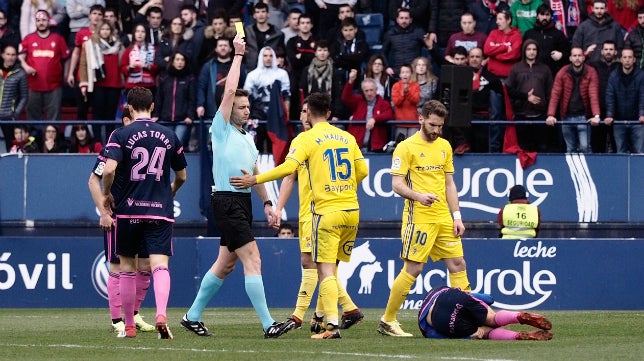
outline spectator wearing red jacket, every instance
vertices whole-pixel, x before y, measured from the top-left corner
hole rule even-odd
[[[382,149],[389,140],[388,133],[387,121],[393,119],[393,112],[390,104],[377,94],[377,85],[373,79],[367,78],[363,80],[361,86],[363,95],[353,93],[353,85],[357,77],[357,70],[352,69],[349,74],[349,80],[345,85],[342,93],[341,100],[352,111],[352,121],[367,121],[366,124],[350,124],[347,131],[354,136],[360,148],[378,152],[382,152]]]
[[[412,75],[411,65],[407,64],[403,64],[400,68],[399,76],[400,80],[393,85],[392,90],[392,102],[394,106],[394,110],[395,120],[405,121],[416,120],[415,124],[396,124],[394,131],[394,137],[398,142],[398,139],[405,139],[414,134],[419,129],[417,107],[420,100],[420,86],[417,82],[411,81],[411,73]]]
[[[496,13],[496,21],[498,29],[491,31],[486,40],[484,47],[484,53],[489,58],[487,66],[489,71],[498,77],[503,78],[507,78],[509,74],[511,67],[521,59],[521,54],[522,36],[520,31],[516,28],[511,27],[512,20],[512,16],[510,12],[506,10]]]

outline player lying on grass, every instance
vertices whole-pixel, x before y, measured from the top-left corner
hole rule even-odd
[[[549,330],[553,327],[551,322],[542,315],[534,313],[509,311],[505,310],[493,311],[489,306],[493,301],[482,295],[470,294],[455,288],[449,288],[444,286],[432,290],[426,295],[419,312],[418,324],[422,334],[428,338],[461,338],[503,340],[526,340],[543,341],[552,339],[552,334]],[[538,330],[517,332],[502,327],[510,324],[525,324],[538,328]],[[480,300],[475,296],[481,296]]]

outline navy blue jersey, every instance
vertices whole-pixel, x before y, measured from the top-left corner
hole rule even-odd
[[[112,134],[105,148],[105,156],[118,162],[116,177],[123,177],[123,192],[118,199],[114,193],[116,207],[114,211],[120,217],[131,217],[157,219],[173,221],[173,197],[171,189],[172,170],[177,171],[184,169],[187,165],[182,145],[173,130],[158,124],[148,119],[137,119],[131,124]]]
[[[112,186],[111,188],[111,192],[115,199],[118,199],[122,197],[123,185],[126,179],[123,177],[123,173],[117,172]],[[96,161],[92,169],[92,173],[93,173],[102,179],[104,167],[107,159],[105,155],[105,148],[103,148],[97,157]]]

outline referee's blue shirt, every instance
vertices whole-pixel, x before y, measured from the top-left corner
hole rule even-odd
[[[257,149],[252,136],[247,132],[243,132],[238,129],[230,122],[225,121],[220,110],[218,110],[214,117],[210,128],[213,156],[213,166],[212,170],[216,191],[225,191],[249,193],[251,190],[250,188],[239,190],[230,185],[230,177],[243,175],[241,168],[252,174],[259,153]]]

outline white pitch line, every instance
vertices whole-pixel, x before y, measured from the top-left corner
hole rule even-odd
[[[210,353],[237,353],[242,354],[259,353],[258,351],[250,350],[207,349],[198,349],[192,348],[186,349],[182,348],[160,347],[147,347],[141,346],[137,347],[117,346],[96,346],[72,344],[50,344],[46,345],[40,344],[0,344],[3,347],[45,347],[49,348],[53,347],[64,348],[87,349],[109,349],[132,350],[140,350],[145,351],[152,350],[175,351],[205,352]],[[340,352],[324,351],[288,351],[292,354],[308,354],[315,355],[352,356],[397,359],[421,359],[428,360],[431,355],[421,357],[413,355],[401,355],[381,354],[359,353]],[[452,356],[448,357],[439,356],[433,358],[439,360],[472,361],[515,361],[517,360],[501,359],[474,358],[470,357],[456,357]],[[284,351],[268,351],[264,350],[260,353],[281,353]]]

